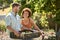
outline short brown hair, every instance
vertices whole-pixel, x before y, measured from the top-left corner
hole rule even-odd
[[[23,18],[24,11],[28,11],[29,12],[29,16],[27,17],[31,17],[32,12],[31,9],[27,8],[24,8],[22,11],[22,16]]]
[[[12,3],[12,8],[16,6],[22,6],[18,3]]]

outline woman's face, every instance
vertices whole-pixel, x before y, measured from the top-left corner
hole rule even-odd
[[[23,16],[24,18],[28,18],[29,14],[29,12],[28,11],[24,11]]]

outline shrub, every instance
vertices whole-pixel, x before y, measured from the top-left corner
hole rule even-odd
[[[6,31],[6,28],[4,20],[0,21],[0,31]]]

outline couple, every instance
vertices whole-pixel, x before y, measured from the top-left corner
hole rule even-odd
[[[17,3],[13,3],[12,6],[12,10],[6,17],[6,23],[7,29],[11,32],[12,32],[17,36],[19,36],[19,31],[26,29],[27,29],[31,30],[33,25],[34,27],[34,29],[38,30],[39,32],[40,30],[36,24],[34,22],[32,18],[29,17],[31,17],[31,13],[32,13],[30,9],[28,8],[24,8],[22,12],[22,20],[21,18],[18,14],[19,8],[20,10],[20,5]],[[20,40],[18,39],[12,39],[15,40]]]

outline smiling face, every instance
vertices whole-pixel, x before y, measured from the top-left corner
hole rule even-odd
[[[28,18],[29,16],[29,12],[28,11],[24,11],[23,16],[24,18]]]
[[[22,18],[27,18],[31,17],[32,11],[28,8],[24,8],[22,11]]]

